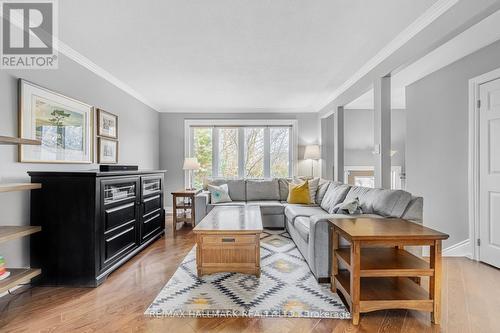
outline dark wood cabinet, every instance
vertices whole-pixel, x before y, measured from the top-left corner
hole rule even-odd
[[[97,286],[113,271],[164,233],[165,216],[164,209],[164,170],[153,171],[116,171],[108,172],[92,171],[70,172],[29,172],[32,182],[42,184],[42,190],[33,192],[31,198],[31,224],[42,226],[42,232],[31,238],[31,263],[33,267],[41,267],[43,273],[38,282],[47,285]]]

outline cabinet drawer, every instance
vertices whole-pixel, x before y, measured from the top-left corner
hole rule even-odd
[[[144,199],[144,215],[146,215],[158,210],[162,207],[161,197],[160,195],[156,195],[146,199]]]
[[[135,220],[136,218],[136,206],[134,202],[104,210],[104,228],[105,232],[112,230],[122,225]]]
[[[152,215],[148,218],[142,223],[141,236],[143,240],[155,234],[162,227],[162,223],[163,221],[161,212]]]
[[[136,228],[134,224],[125,228],[121,230],[112,236],[106,237],[104,243],[104,264],[108,263],[113,260],[118,259],[136,246]]]
[[[161,192],[162,188],[162,178],[160,177],[155,176],[151,177],[142,177],[142,194],[143,196],[147,196],[152,194]]]
[[[132,199],[133,200],[137,195],[137,180],[133,179],[129,180],[123,180],[112,182],[107,182],[103,184],[103,194],[104,204],[106,205]]]
[[[202,243],[211,244],[229,244],[227,245],[234,244],[257,244],[257,239],[258,239],[256,235],[223,235],[225,236],[219,235],[202,235]]]

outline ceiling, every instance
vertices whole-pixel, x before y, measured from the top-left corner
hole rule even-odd
[[[130,1],[66,0],[59,2],[59,39],[105,71],[154,108],[166,112],[211,112],[215,111],[248,112],[316,112],[314,105],[346,81],[363,65],[436,2],[436,0],[381,0],[377,1],[355,0],[207,0]]]
[[[500,11],[497,11],[437,48],[416,61],[410,64],[392,76],[391,85],[391,105],[393,109],[406,109],[406,102],[405,87],[434,72],[490,44],[500,40]],[[344,107],[347,109],[373,109],[374,99],[373,88]]]

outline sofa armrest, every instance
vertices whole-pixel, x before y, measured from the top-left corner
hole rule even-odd
[[[310,265],[311,265],[317,278],[329,277],[331,261],[330,254],[330,233],[331,223],[327,220],[335,216],[333,214],[324,214],[311,216],[310,219],[309,242],[309,257],[311,261]]]
[[[210,192],[206,191],[203,191],[198,194],[194,197],[195,203],[194,201],[195,207],[195,225],[196,225],[206,216],[207,212],[207,206],[210,202]]]

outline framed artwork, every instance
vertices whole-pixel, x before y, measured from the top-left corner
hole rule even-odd
[[[93,107],[87,104],[39,86],[27,81],[19,79],[19,137],[42,141],[40,146],[32,146],[20,145],[19,152],[19,162],[46,163],[93,163]]]
[[[98,163],[103,164],[114,164],[118,163],[118,141],[108,139],[104,138],[99,138],[98,151]]]
[[[108,112],[101,109],[97,109],[97,135],[99,136],[111,138],[118,139],[118,116]]]

